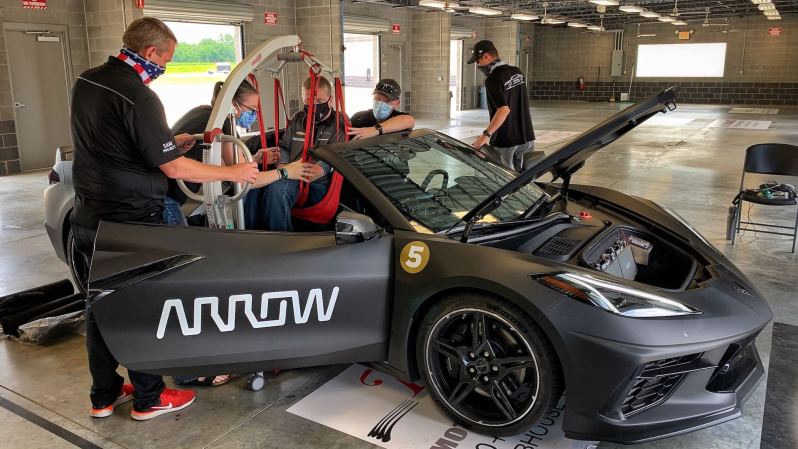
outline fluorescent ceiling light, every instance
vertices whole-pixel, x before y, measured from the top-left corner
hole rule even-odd
[[[761,11],[771,10],[775,10],[776,8],[775,4],[769,3],[758,4],[758,9]]]
[[[620,1],[616,0],[589,0],[590,2],[591,3],[602,6],[618,6]]]
[[[538,16],[533,14],[523,13],[513,13],[510,17],[511,19],[518,20],[522,20],[529,21],[536,20],[540,17]]]
[[[504,13],[500,10],[490,8],[478,7],[473,7],[468,10],[470,13],[491,16],[501,15]]]
[[[776,16],[780,15],[778,11],[776,10],[766,10],[768,11],[763,11],[763,14],[767,16]]]
[[[644,8],[634,5],[624,5],[619,7],[620,10],[629,13],[640,13],[644,11]]]
[[[770,20],[781,20],[781,17],[779,16],[767,16],[767,19]]]
[[[668,16],[663,16],[658,18],[658,20],[661,22],[672,22],[677,20],[672,17]]]
[[[420,0],[418,5],[424,7],[429,7],[434,8],[443,9],[447,6],[445,1],[435,0]]]
[[[759,5],[760,4],[767,4],[772,3],[772,0],[751,0],[752,3],[755,4]]]
[[[674,24],[672,25],[679,26],[683,26],[687,25],[687,22],[683,20],[676,20],[670,23]]]
[[[568,22],[567,26],[569,27],[584,28],[588,26],[589,25],[579,22]]]
[[[641,12],[640,14],[642,17],[651,18],[657,18],[661,15],[655,12],[646,10],[646,11]]]
[[[588,26],[587,29],[593,31],[604,31],[605,28],[603,26],[599,26],[593,25],[592,26]]]
[[[561,24],[565,23],[565,20],[559,18],[553,17],[545,17],[540,23],[554,25]]]

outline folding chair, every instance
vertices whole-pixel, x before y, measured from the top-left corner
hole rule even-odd
[[[784,199],[766,198],[747,191],[744,186],[745,177],[746,173],[765,174],[798,177],[798,146],[786,144],[770,143],[752,145],[746,150],[746,154],[740,187],[739,200],[736,223],[731,241],[734,245],[735,235],[742,230],[741,225],[750,225],[791,230],[791,233],[761,230],[756,232],[770,234],[792,236],[792,252],[795,252],[796,239],[798,235],[798,210],[796,214],[795,226],[788,226],[742,221],[742,203],[747,202],[769,206],[796,206],[798,202],[795,197]]]

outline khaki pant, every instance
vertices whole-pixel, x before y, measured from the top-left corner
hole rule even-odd
[[[518,172],[522,172],[532,166],[539,158],[543,156],[543,152],[534,152],[535,144],[534,140],[523,144],[511,147],[502,147],[488,146],[488,153],[492,155],[495,159],[499,160],[507,167]],[[533,155],[529,153],[541,153],[539,157],[528,157]]]

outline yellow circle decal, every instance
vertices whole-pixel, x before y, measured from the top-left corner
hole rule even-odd
[[[415,274],[421,272],[426,266],[429,260],[430,254],[429,248],[426,244],[420,241],[414,241],[405,245],[400,255],[400,263],[402,268],[407,272],[411,274]]]

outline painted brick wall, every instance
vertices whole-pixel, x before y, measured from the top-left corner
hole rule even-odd
[[[640,34],[657,34],[653,37],[638,37],[637,25],[626,26],[622,42],[624,51],[623,76],[610,77],[611,52],[614,46],[614,35],[589,33],[575,29],[535,26],[530,91],[532,99],[606,101],[611,95],[628,91],[639,44],[710,43],[726,42],[727,48],[724,78],[634,78],[630,98],[637,99],[660,87],[677,84],[681,86],[679,97],[684,102],[731,104],[798,105],[794,84],[798,77],[798,15],[785,15],[782,21],[769,21],[761,17],[737,18],[730,20],[727,34],[722,32],[723,27],[702,27],[700,21],[679,29],[694,29],[690,41],[677,41],[673,25],[655,23],[642,25]],[[575,88],[576,78],[583,76],[588,84],[586,92],[580,92]],[[772,37],[767,34],[770,27],[784,28],[783,36]]]
[[[350,14],[359,16],[374,17],[388,20],[392,23],[400,23],[400,34],[394,34],[389,31],[380,34],[380,40],[383,51],[390,45],[403,45],[402,79],[398,80],[402,89],[402,101],[399,109],[408,112],[412,112],[412,71],[411,57],[413,49],[411,36],[413,32],[412,14],[410,8],[395,8],[389,5],[366,3],[354,3],[350,0],[344,0],[343,5],[344,14]],[[381,70],[386,71],[386,61],[381,59]],[[352,114],[356,111],[348,111]]]
[[[450,40],[451,14],[442,12],[413,11],[412,16],[414,31],[412,37],[413,52],[412,57],[413,112],[418,118],[433,119],[448,119],[450,114],[449,108],[450,104],[448,86]]]
[[[86,26],[82,0],[49,0],[47,10],[36,10],[22,9],[20,0],[0,0],[0,22],[45,25],[63,25],[67,27],[67,35],[69,42],[72,75],[76,76],[89,67],[89,59],[86,41]],[[10,79],[4,34],[0,30],[0,141],[0,175],[19,172],[20,166],[17,144],[16,130]]]

